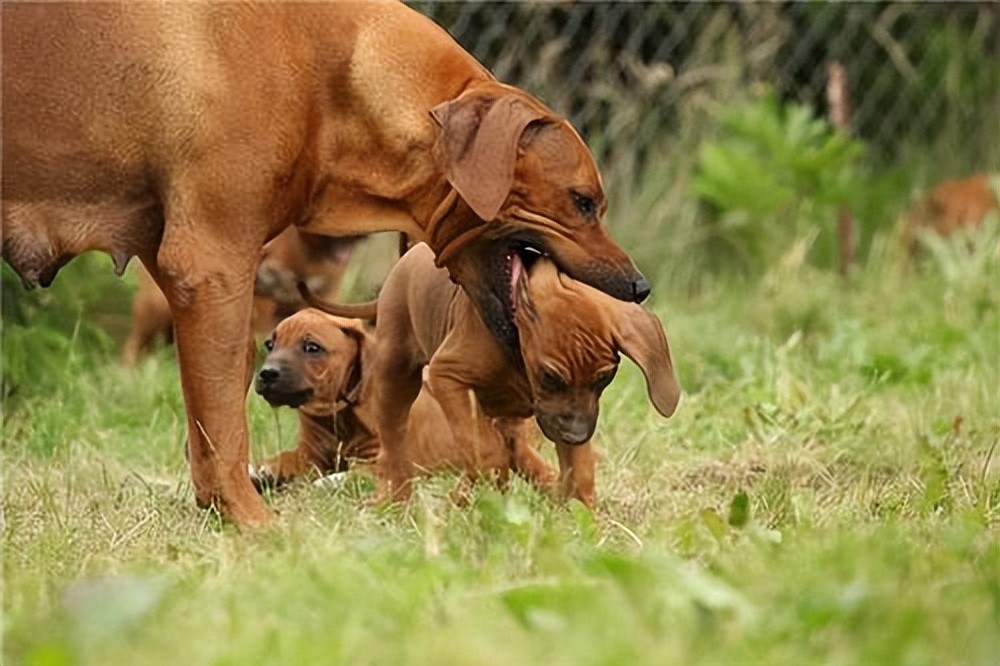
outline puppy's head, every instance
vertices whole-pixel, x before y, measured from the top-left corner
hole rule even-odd
[[[676,409],[680,391],[674,372],[668,344],[662,325],[654,315],[637,304],[622,302],[559,273],[555,265],[546,259],[538,259],[518,286],[515,314],[527,376],[533,392],[536,418],[544,434],[553,441],[566,444],[583,444],[591,439],[597,422],[600,395],[616,375],[621,352],[637,363],[646,377],[649,396],[655,408],[666,417]]]
[[[331,414],[344,402],[355,402],[359,391],[365,359],[371,348],[371,337],[364,329],[361,321],[332,316],[313,309],[304,309],[280,322],[264,343],[268,354],[256,375],[255,388],[271,405],[301,408],[316,415]]]

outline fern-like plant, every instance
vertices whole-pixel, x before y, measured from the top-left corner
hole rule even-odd
[[[859,186],[857,162],[863,151],[863,144],[833,129],[828,122],[805,106],[780,102],[772,92],[755,102],[734,108],[723,114],[718,137],[704,144],[699,153],[694,188],[705,209],[706,241],[723,261],[752,274],[760,274],[775,262],[798,239],[813,235],[817,230],[829,238],[817,242],[823,250],[812,249],[812,259],[822,265],[833,265],[832,232],[838,206],[850,201],[852,192]]]

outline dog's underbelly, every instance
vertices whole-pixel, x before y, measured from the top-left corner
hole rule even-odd
[[[163,229],[162,210],[153,199],[128,202],[77,203],[27,202],[14,199],[3,202],[3,227],[2,254],[27,287],[48,286],[59,269],[75,256],[90,250],[102,250],[111,254],[116,270],[121,274],[130,257],[137,255],[152,256],[161,238]]]

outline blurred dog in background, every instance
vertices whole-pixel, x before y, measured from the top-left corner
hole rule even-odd
[[[253,310],[253,331],[259,335],[267,334],[283,319],[305,307],[296,285],[300,280],[309,286],[310,291],[327,299],[335,298],[359,238],[355,237],[336,238],[301,232],[295,227],[289,227],[264,247],[255,280]],[[151,350],[158,339],[172,341],[172,318],[168,302],[148,272],[140,265],[139,270],[139,287],[134,299],[130,332],[122,353],[122,362],[133,367],[143,354]]]
[[[980,227],[990,212],[1000,213],[1000,175],[988,176],[984,174],[977,174],[964,179],[944,181],[933,187],[913,206],[902,217],[902,242],[911,253],[916,251],[919,237],[922,233],[933,232],[946,238],[961,229],[974,229]]]

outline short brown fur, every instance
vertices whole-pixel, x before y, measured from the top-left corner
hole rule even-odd
[[[290,227],[264,246],[254,288],[252,329],[256,335],[267,335],[282,319],[307,306],[295,287],[299,281],[307,284],[311,292],[324,299],[335,298],[357,242],[355,238],[333,238],[302,233],[295,227]],[[122,352],[122,363],[133,367],[143,355],[151,350],[157,339],[172,341],[172,320],[169,303],[147,270],[140,265],[138,272],[138,288],[133,301],[131,328]]]

